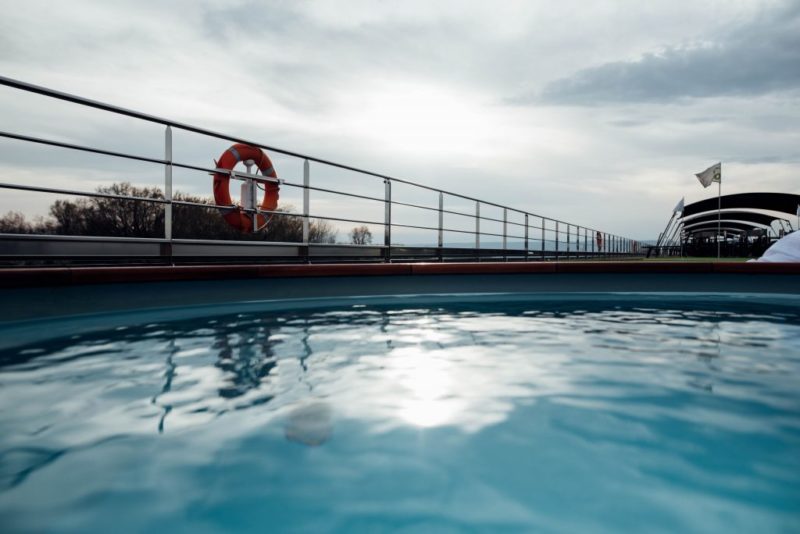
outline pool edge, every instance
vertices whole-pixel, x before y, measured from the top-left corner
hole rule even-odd
[[[432,263],[332,264],[281,264],[147,266],[0,268],[0,288],[63,286],[111,283],[139,283],[152,282],[276,278],[383,276],[506,274],[673,274],[800,275],[800,263],[680,262],[583,262],[540,262]]]

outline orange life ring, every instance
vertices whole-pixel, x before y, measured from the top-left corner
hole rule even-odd
[[[252,228],[252,214],[244,212],[242,207],[234,203],[231,198],[229,188],[230,174],[218,172],[213,175],[213,189],[215,204],[232,207],[221,209],[224,219],[232,226],[243,232],[251,232]],[[236,143],[224,152],[216,164],[216,168],[231,170],[240,162],[252,160],[262,174],[267,177],[278,178],[269,157],[260,148],[249,145]],[[273,211],[277,209],[279,194],[279,184],[272,182],[264,182],[265,193],[259,209],[267,211]],[[261,214],[257,214],[257,224],[260,229],[267,224],[267,219]]]

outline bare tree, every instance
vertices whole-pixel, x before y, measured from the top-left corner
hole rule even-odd
[[[0,218],[0,233],[52,234],[139,237],[162,237],[164,230],[164,209],[161,203],[102,197],[94,197],[75,200],[57,200],[51,205],[48,219],[37,218],[30,222],[19,212],[9,212]],[[173,237],[184,238],[300,242],[303,236],[303,218],[295,215],[292,206],[281,206],[272,217],[264,229],[254,233],[243,233],[227,224],[216,208],[201,205],[214,203],[212,199],[175,192],[174,200],[194,203],[200,206],[175,204],[173,208]],[[110,186],[97,188],[99,193],[161,200],[165,197],[159,188],[140,188],[127,183],[116,183]],[[313,243],[334,243],[337,233],[331,224],[326,221],[311,219],[310,224],[309,240]]]
[[[21,233],[26,234],[33,233],[34,231],[33,225],[27,221],[22,213],[13,211],[9,211],[4,216],[0,217],[0,233]]]
[[[363,225],[361,226],[355,227],[351,230],[350,235],[351,243],[360,245],[371,244],[372,242],[372,236],[371,232],[367,226]]]

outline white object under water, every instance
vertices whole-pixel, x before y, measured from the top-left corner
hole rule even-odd
[[[759,259],[750,261],[767,262],[800,262],[800,231],[796,231],[787,235],[780,239],[767,249],[763,255]]]
[[[285,428],[285,435],[288,440],[311,446],[319,446],[328,440],[332,432],[332,410],[327,403],[320,401],[315,401],[303,404],[295,408],[290,412]]]

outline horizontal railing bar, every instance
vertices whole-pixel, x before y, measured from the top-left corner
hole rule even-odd
[[[79,145],[63,142],[29,136],[2,131],[0,131],[0,137],[2,137],[29,142],[92,153],[117,157],[127,159],[159,164],[166,164],[169,162],[162,159],[140,156]]]
[[[266,176],[250,174],[246,172],[236,171],[220,168],[211,168],[203,167],[177,162],[171,162],[167,160],[112,151],[108,150],[47,139],[0,131],[0,137],[1,137],[79,151],[122,158],[127,159],[163,165],[168,164],[178,167],[205,172],[210,174],[219,173],[231,175],[235,178],[240,180],[251,179],[264,182],[283,182],[278,178],[274,178]]]
[[[363,199],[383,203],[387,201],[385,199],[330,189],[320,187],[308,186],[310,190]],[[446,210],[442,212],[467,217],[474,219],[478,218],[487,221],[503,222],[503,219],[496,219],[492,217],[477,217],[473,214],[456,212]],[[222,209],[231,207],[214,204],[189,203],[185,201],[173,201],[173,203],[178,204],[192,205]],[[389,201],[394,205],[406,206],[433,211],[439,211],[438,208],[431,208],[419,205],[396,201]],[[259,213],[265,213],[289,215],[289,212],[277,211],[263,211],[259,210]],[[304,186],[293,182],[283,181],[282,184],[300,188]],[[438,230],[438,228],[428,227],[419,227],[406,225],[407,228],[423,228],[427,230]],[[520,223],[508,221],[509,225],[524,227],[525,223]],[[363,222],[363,221],[347,219],[330,219],[333,220],[341,220],[355,222]],[[384,226],[384,222],[364,223],[367,224],[378,224]],[[523,236],[509,236],[507,237],[523,239]],[[290,214],[296,217],[303,217],[303,214]],[[540,229],[538,226],[529,225],[529,228]],[[442,228],[446,231],[457,231],[453,229]],[[464,231],[464,232],[474,234],[474,230]],[[392,226],[398,226],[403,227],[403,225],[393,223]],[[309,215],[308,217],[323,218],[319,216]],[[546,232],[556,232],[552,229],[547,229]],[[502,237],[502,234],[484,234],[487,235],[498,235]],[[252,210],[245,210],[243,211],[252,212]]]
[[[126,242],[162,244],[168,243],[179,244],[199,244],[240,246],[238,245],[259,246],[301,246],[303,242],[263,241],[218,240],[204,239],[176,238],[169,240],[162,238],[148,238],[113,236],[86,236],[55,234],[22,234],[0,233],[0,240],[14,240],[22,238],[26,239],[39,240],[107,242]],[[311,243],[315,246],[357,247],[364,246],[346,243]],[[381,245],[369,245],[375,247]]]
[[[170,164],[176,167],[205,172],[212,174],[217,173],[232,174],[233,178],[241,180],[251,179],[263,182],[278,182],[285,185],[301,188],[305,186],[300,184],[279,179],[241,172],[233,172],[227,169],[203,167],[160,159],[123,153],[57,141],[0,131],[0,136],[13,139],[98,154],[157,164]],[[386,199],[310,186],[311,190],[370,200],[383,203]],[[505,222],[501,219],[483,216],[477,217],[475,215],[451,210],[441,210],[445,213],[496,222]],[[485,205],[491,205],[504,208],[521,214],[525,214],[553,222],[557,220],[487,202],[480,201]],[[392,204],[401,205],[438,212],[437,208],[395,201],[391,201]],[[66,194],[78,194],[88,196],[101,197],[105,195],[94,193],[79,193],[74,191]],[[30,191],[53,192],[67,192],[46,188],[34,189]],[[508,224],[519,226],[524,226],[524,224],[511,221],[504,221]],[[140,197],[125,197],[138,200],[148,200]],[[581,227],[593,232],[597,230],[581,226]],[[440,191],[445,194],[454,195],[450,192]],[[534,226],[528,226],[535,229],[541,228]],[[438,192],[441,190],[431,189]],[[409,185],[419,185],[411,183]]]
[[[439,208],[398,201],[393,200],[387,201],[386,199],[353,193],[312,186],[308,186],[309,191],[310,190],[368,200],[379,202],[383,204],[388,202],[393,205],[397,205],[438,212]],[[473,214],[464,213],[447,210],[440,210],[444,213],[465,216],[474,219],[478,218],[485,220],[499,222],[503,222],[503,220],[483,216],[477,217]],[[300,188],[305,187],[301,184],[283,180],[282,184]],[[521,226],[524,227],[524,223],[520,223],[508,221],[509,225]]]
[[[220,205],[180,200],[173,199],[172,202],[173,205],[181,205],[188,206],[199,207],[218,210],[225,209],[238,209],[238,205]],[[280,213],[288,215],[291,213],[289,212],[280,212],[276,211],[275,213]],[[243,209],[243,211],[248,211],[252,212],[254,210],[249,210]],[[292,214],[296,215],[303,216],[298,214]]]
[[[380,226],[385,226],[385,222],[340,218],[331,216],[311,214],[306,215],[298,213],[288,212],[283,211],[239,208],[234,205],[229,206],[191,202],[187,201],[173,200],[173,204],[190,206],[217,210],[224,209],[239,209],[244,212],[249,213],[255,213],[267,215],[279,215],[293,217],[307,217],[320,220],[327,220],[343,222],[350,222]],[[391,223],[393,227],[438,231],[438,227],[434,227],[404,224],[398,223]],[[450,228],[441,229],[446,232],[455,232],[469,234],[474,234],[475,232],[471,230],[462,230]],[[502,234],[498,234],[485,232],[481,232],[481,235],[502,237]],[[510,238],[517,239],[524,239],[524,236],[519,236],[511,235]]]
[[[248,144],[289,156],[308,160],[321,164],[416,187],[487,205],[507,209],[525,215],[543,218],[556,222],[567,224],[566,222],[469,196],[436,188],[422,184],[359,168],[276,147],[255,142],[187,124],[174,121],[153,115],[147,114],[36,85],[6,77],[0,75],[0,84],[17,89],[109,112],[171,127],[194,133],[228,141]],[[156,160],[152,158],[134,157],[129,158],[138,160],[167,163],[163,160]],[[125,157],[130,155],[117,154],[99,150],[95,152]],[[73,145],[77,150],[79,145]]]
[[[147,197],[138,197],[127,195],[120,195],[95,192],[91,192],[77,191],[65,189],[23,185],[19,184],[0,183],[0,188],[59,194],[75,196],[83,196],[103,198],[108,198],[133,201],[140,201],[163,204],[169,203],[169,200]]]
[[[367,200],[379,202],[382,204],[386,202],[385,198],[372,197],[367,195],[363,195],[355,193],[340,191],[333,190],[309,185],[308,188],[310,190],[329,193],[334,194]],[[306,187],[301,184],[291,183],[286,184],[288,185],[301,188]],[[392,202],[393,205],[396,202]]]
[[[211,204],[178,200],[173,200],[171,204],[218,210],[233,210],[240,211],[251,214],[278,215],[292,217],[304,217],[307,215],[287,211],[255,209],[243,208],[236,204],[226,205]],[[308,216],[312,218],[320,218],[312,215]],[[351,221],[354,222],[364,222],[362,221]],[[376,223],[381,225],[384,223]]]
[[[0,131],[0,136],[30,142],[98,154],[158,164],[166,164],[170,162],[159,159],[122,153],[56,141],[9,133]],[[233,178],[241,180],[251,179],[262,182],[276,182],[294,187],[303,188],[303,185],[284,180],[236,171],[232,173],[230,169],[212,168],[206,168],[175,162],[171,162],[173,166],[210,173],[232,174]],[[312,186],[307,187],[312,190],[384,203],[386,199]],[[396,201],[391,201],[395,205],[401,205],[438,212],[437,208]],[[443,209],[443,212],[476,218],[475,216]],[[488,217],[480,217],[481,219],[490,221],[503,222],[502,220]],[[523,224],[509,221],[508,224],[523,226]],[[41,192],[54,192],[41,187]],[[86,194],[86,196],[103,196],[96,194]]]
[[[26,234],[0,233],[0,240],[17,240],[21,239],[34,240],[75,241],[100,242],[121,242],[163,244],[169,243],[178,244],[200,244],[236,246],[240,245],[268,247],[273,246],[302,246],[303,242],[297,241],[282,242],[272,241],[252,241],[173,238],[171,241],[163,238],[149,238],[114,236],[85,236],[61,234]],[[385,248],[383,244],[372,244],[362,245],[350,243],[310,243],[315,246],[340,247],[348,247],[355,248],[367,246]],[[437,249],[437,245],[391,245],[392,248],[409,249]],[[482,252],[496,252],[500,253],[504,251],[524,253],[524,249],[512,249],[488,248],[476,249]],[[473,250],[473,247],[453,246],[445,246],[441,247],[461,250]],[[541,253],[530,249],[527,254],[534,256]]]
[[[166,200],[154,198],[88,192],[17,184],[0,183],[0,188],[4,188],[39,192],[114,199],[133,201],[141,201],[162,204],[170,203]],[[255,210],[240,208],[236,205],[223,205],[202,203],[179,200],[172,200],[172,205],[180,205],[217,210],[236,209],[248,213],[257,213],[267,215],[276,215],[292,217],[306,217],[302,214],[276,210]],[[385,222],[341,218],[309,214],[308,217],[318,219],[384,226]],[[391,225],[397,227],[432,231],[438,231],[438,227],[412,225],[394,223]],[[452,228],[442,228],[442,231],[469,234],[475,234],[474,230],[464,230]],[[487,232],[479,232],[483,236],[503,237],[503,234]],[[524,239],[524,236],[512,235],[505,236],[511,239]],[[566,240],[558,240],[558,243],[566,243]],[[545,240],[545,242],[556,242],[556,240]]]
[[[0,188],[4,188],[49,193],[102,198],[109,198],[133,201],[140,201],[165,204],[170,202],[162,199],[124,195],[119,195],[54,188],[5,183],[0,183]],[[172,200],[173,204],[199,207],[213,209],[228,209],[234,207],[234,205],[227,206],[178,200]],[[305,215],[276,210],[257,210],[260,214],[281,215],[296,217],[301,217]],[[344,222],[355,222],[366,224],[384,225],[384,222],[372,222],[353,219],[329,218],[331,220],[336,220]],[[392,226],[429,230],[438,230],[438,228],[417,226],[412,225],[392,224]],[[460,230],[449,228],[442,228],[445,231],[474,234],[474,230]],[[502,237],[502,234],[497,234],[481,232],[481,235]],[[484,220],[503,222],[493,218],[479,217]],[[350,193],[342,193],[329,190],[325,190],[333,193],[350,196]],[[523,239],[525,237],[509,235],[508,238]],[[254,210],[242,209],[242,210],[253,214]],[[463,214],[474,219],[475,215]],[[324,218],[319,216],[309,215],[309,217]],[[372,198],[370,199],[383,202],[381,199]],[[510,223],[519,226],[524,226],[524,224]],[[539,229],[539,227],[530,226],[530,228]],[[404,203],[396,202],[396,204],[407,205]],[[357,195],[361,198],[371,198]],[[555,230],[545,230],[551,232]]]
[[[57,234],[0,233],[0,239],[10,240],[24,238],[24,239],[41,240],[51,239],[69,241],[111,241],[151,243],[168,243],[169,240],[162,238],[149,238],[133,237],[111,236],[98,236],[94,235],[88,236]]]
[[[278,242],[268,241],[244,241],[222,240],[189,239],[187,238],[176,238],[171,241],[178,244],[229,244],[234,245],[273,246],[305,246],[306,244],[301,241]],[[354,248],[367,246],[374,248],[383,248],[383,245],[374,244],[366,245],[361,245],[349,243],[323,243],[311,242],[307,244],[322,247],[343,247]]]
[[[146,238],[111,236],[84,236],[53,234],[18,234],[0,233],[0,239],[9,241],[22,239],[36,241],[88,242],[103,243],[160,244],[171,243],[181,245],[213,245],[223,247],[229,247],[244,246],[256,248],[273,247],[299,247],[305,245],[300,241],[281,242],[195,239],[187,238],[176,238],[171,241],[163,238]],[[348,243],[309,243],[310,246],[318,248],[348,248],[356,250],[367,248],[389,248],[397,250],[418,251],[434,251],[444,249],[450,251],[462,251],[466,254],[476,252],[470,247],[459,246],[413,245],[393,245],[389,247],[379,244],[367,244],[363,245]],[[538,257],[542,252],[535,250],[487,248],[482,248],[477,251],[484,255],[501,255]],[[588,252],[590,256],[612,255],[612,253]],[[544,251],[548,257],[552,256],[553,250]],[[0,257],[8,257],[13,255],[0,254]]]
[[[451,232],[462,233],[472,235],[476,235],[476,233],[474,230],[466,230],[450,229],[444,228],[443,231],[446,232]],[[496,233],[486,232],[481,231],[477,233],[478,235],[482,236],[501,237],[505,235]],[[524,239],[524,236],[520,236],[506,235],[505,237],[513,239]]]
[[[313,186],[308,186],[308,190],[323,192],[368,200],[379,202],[382,204],[389,203],[393,205],[397,205],[438,212],[438,208],[409,203],[393,200],[388,201],[384,198],[373,197],[349,192],[339,191]],[[304,185],[287,182],[285,183],[294,187],[306,187]]]
[[[274,183],[283,184],[285,181],[279,178],[272,177],[261,175],[253,174],[245,172],[235,171],[231,169],[217,168],[215,170],[215,174],[228,174],[231,178],[243,181],[251,180],[263,183]]]
[[[424,210],[438,212],[438,208],[410,203],[400,201],[396,201],[392,200],[391,203],[395,205],[410,207]]]
[[[387,202],[393,205],[397,205],[438,212],[438,208],[392,200],[388,201],[386,199],[353,193],[312,186],[308,186],[309,191],[310,190],[368,200],[379,202],[383,204]],[[443,213],[455,214],[469,217],[472,219],[478,218],[490,221],[503,222],[503,220],[483,216],[477,217],[473,214],[468,214],[446,210],[442,210]],[[285,181],[284,184],[294,187],[306,187],[301,184]],[[519,223],[508,221],[508,225],[525,226],[524,223]]]
[[[263,144],[187,124],[174,121],[153,115],[147,114],[55,90],[9,78],[4,76],[0,76],[0,84],[10,87],[77,104],[155,123],[214,138],[256,146],[285,155],[299,158],[334,167],[380,178],[394,181],[438,192],[439,190],[428,186],[347,165],[342,164],[308,155]],[[469,198],[456,193],[447,193],[452,195],[467,199]]]

